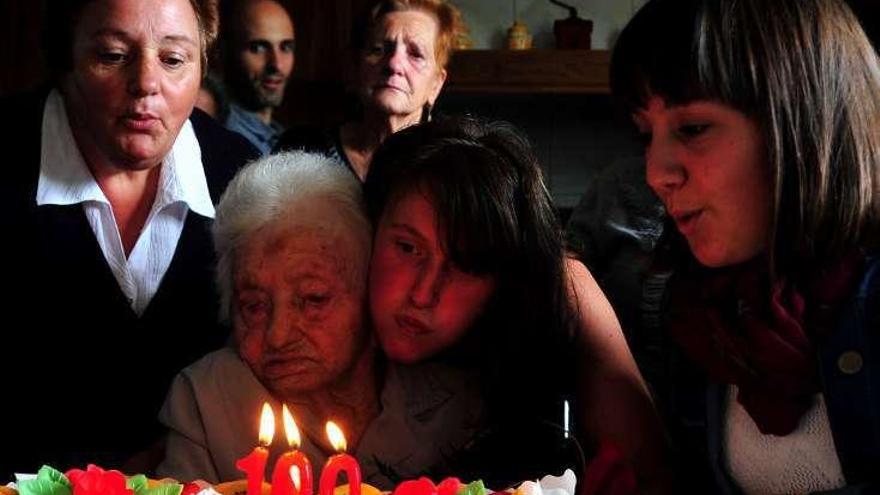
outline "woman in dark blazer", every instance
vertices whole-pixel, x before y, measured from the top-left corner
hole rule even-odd
[[[1,303],[7,322],[0,333],[4,372],[0,381],[6,403],[0,437],[15,453],[0,455],[0,480],[13,471],[33,472],[47,462],[63,470],[92,461],[117,468],[134,453],[149,448],[160,433],[156,415],[173,375],[193,359],[224,343],[227,333],[216,324],[217,303],[212,282],[213,253],[209,231],[214,204],[237,169],[257,153],[244,140],[222,128],[193,107],[205,68],[206,52],[216,33],[216,4],[207,0],[73,0],[52,2],[48,10],[47,45],[54,86],[49,92],[2,100],[0,114],[16,124],[0,136],[7,158],[0,192],[6,289]]]

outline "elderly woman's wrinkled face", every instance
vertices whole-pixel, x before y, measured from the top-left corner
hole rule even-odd
[[[361,92],[366,104],[386,114],[407,117],[418,115],[426,103],[433,104],[439,94],[446,77],[446,71],[438,66],[435,54],[438,32],[438,22],[431,14],[417,10],[390,12],[384,15],[367,40],[365,52],[361,60]]]
[[[272,392],[282,396],[317,390],[343,377],[367,346],[368,337],[362,326],[364,282],[353,274],[365,272],[355,269],[354,261],[345,257],[348,250],[339,247],[353,244],[323,230],[292,227],[268,232],[258,231],[237,258],[234,276],[233,323],[240,354],[263,384]]]
[[[74,32],[73,47],[73,70],[64,78],[62,89],[77,145],[91,165],[101,165],[130,170],[146,169],[158,165],[169,151],[195,103],[201,80],[200,37],[196,15],[189,0],[94,0],[84,7]]]

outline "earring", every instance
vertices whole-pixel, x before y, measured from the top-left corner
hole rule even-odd
[[[426,103],[423,107],[421,116],[420,123],[426,123],[431,121],[432,117],[432,106],[430,103]]]

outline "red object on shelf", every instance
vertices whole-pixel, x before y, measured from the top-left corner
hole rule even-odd
[[[591,49],[591,36],[593,28],[593,21],[584,19],[575,16],[554,21],[554,32],[557,49]]]

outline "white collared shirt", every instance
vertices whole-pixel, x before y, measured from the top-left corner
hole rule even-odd
[[[156,198],[142,230],[130,254],[126,257],[121,238],[110,203],[96,182],[75,142],[61,95],[54,89],[47,98],[43,113],[40,172],[36,197],[37,205],[70,205],[81,204],[100,248],[121,289],[136,314],[142,315],[157,290],[171,262],[183,229],[188,210],[212,219],[215,213],[202,164],[200,147],[190,122],[186,120],[169,153],[162,162]]]

